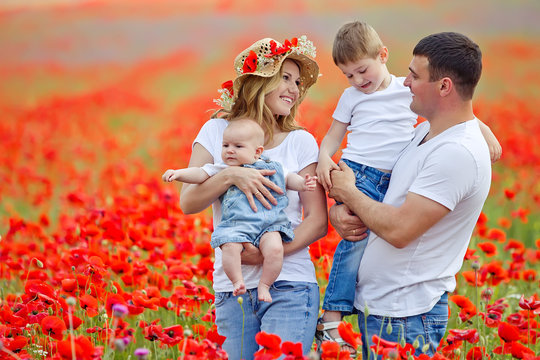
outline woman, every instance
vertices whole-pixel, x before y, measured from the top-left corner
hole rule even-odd
[[[289,203],[286,212],[295,229],[293,241],[284,245],[284,261],[280,275],[270,290],[272,303],[257,301],[257,286],[261,273],[261,256],[259,250],[247,243],[242,256],[242,270],[248,292],[238,297],[232,296],[233,286],[222,269],[221,252],[217,247],[215,252],[214,279],[216,322],[220,334],[227,337],[223,347],[228,353],[230,359],[251,359],[259,347],[255,341],[255,335],[261,331],[279,335],[282,341],[302,342],[304,353],[308,353],[312,345],[319,308],[319,291],[307,246],[325,235],[327,230],[327,216],[326,197],[319,184],[314,192],[288,192]],[[313,136],[295,124],[295,114],[308,89],[316,82],[318,75],[318,64],[314,61],[315,47],[304,37],[281,44],[269,38],[257,41],[238,55],[234,63],[237,76],[232,85],[221,90],[222,95],[218,103],[224,108],[215,114],[223,117],[210,119],[202,128],[194,142],[189,166],[198,166],[221,161],[222,134],[230,119],[241,118],[251,118],[258,122],[265,131],[264,156],[279,162],[289,171],[315,176],[318,147]],[[230,186],[235,185],[244,192],[251,206],[255,210],[255,198],[268,208],[277,202],[270,193],[269,188],[281,194],[281,189],[264,177],[273,172],[231,166],[199,185],[184,185],[181,195],[181,208],[186,214],[198,212],[213,204],[214,224],[220,221],[220,203],[218,199]],[[238,303],[241,296],[243,312]]]

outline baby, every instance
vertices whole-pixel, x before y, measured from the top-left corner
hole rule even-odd
[[[258,300],[272,302],[269,289],[280,273],[283,260],[283,241],[290,242],[294,237],[293,229],[284,211],[288,204],[285,189],[300,191],[312,191],[316,188],[317,178],[309,175],[304,178],[296,173],[285,174],[281,164],[261,158],[264,148],[265,134],[260,125],[251,119],[236,119],[230,121],[223,134],[222,151],[222,160],[224,164],[207,164],[200,168],[196,167],[174,170],[168,169],[161,178],[168,183],[174,180],[198,185],[227,166],[241,166],[276,171],[268,178],[283,190],[283,195],[270,191],[279,203],[268,210],[257,201],[257,213],[252,210],[244,193],[235,186],[231,186],[221,197],[222,217],[211,237],[212,248],[220,247],[223,253],[223,269],[234,285],[233,296],[244,294],[246,290],[241,269],[241,253],[243,249],[242,243],[250,242],[259,248],[263,257],[262,273],[258,286]]]

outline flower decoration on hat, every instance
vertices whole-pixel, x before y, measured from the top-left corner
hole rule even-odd
[[[289,57],[299,63],[301,67],[301,76],[302,80],[301,91],[303,93],[317,80],[319,68],[314,59],[316,56],[316,49],[313,43],[304,35],[299,38],[293,38],[290,40],[285,40],[282,44],[270,38],[263,39],[256,42],[239,54],[235,60],[234,66],[237,77],[232,81],[226,81],[218,91],[221,95],[219,99],[213,101],[225,110],[230,111],[234,103],[235,97],[235,90],[238,90],[246,75],[251,75],[265,77],[270,77],[276,74],[280,70],[282,62]]]

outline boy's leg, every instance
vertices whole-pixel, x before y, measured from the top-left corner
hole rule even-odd
[[[222,252],[222,264],[224,271],[233,284],[234,287],[233,292],[234,296],[240,295],[245,293],[246,291],[245,285],[241,269],[241,253],[243,249],[242,243],[226,243],[220,246]]]
[[[282,267],[283,259],[283,245],[281,236],[279,232],[274,231],[263,234],[260,240],[259,248],[264,258],[263,262],[262,273],[258,287],[258,299],[262,301],[272,302],[272,298],[269,291],[270,287],[278,277]]]

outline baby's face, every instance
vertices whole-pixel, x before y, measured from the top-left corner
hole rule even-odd
[[[248,130],[236,126],[233,131],[226,131],[229,129],[226,129],[223,135],[222,150],[222,159],[224,163],[230,166],[237,166],[245,164],[252,164],[259,158],[260,154],[258,154],[257,149],[260,146]]]

